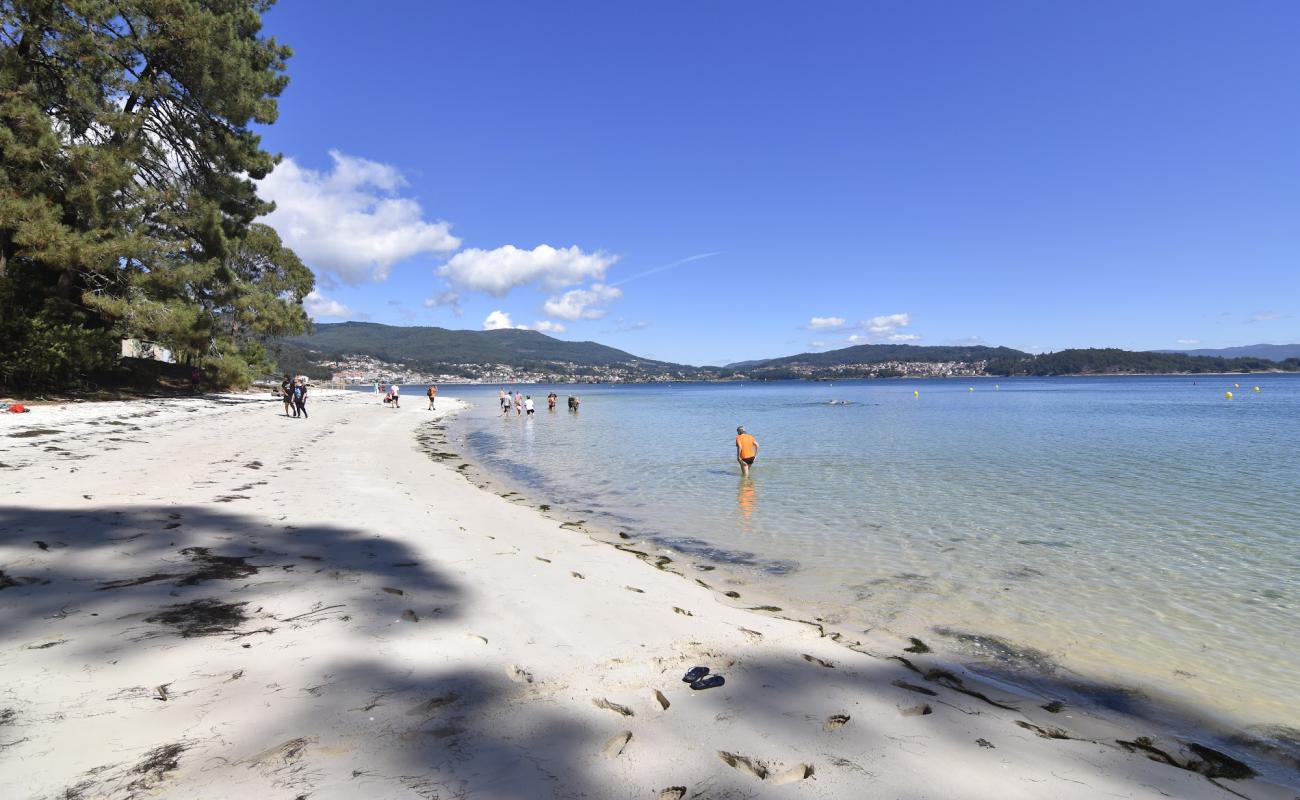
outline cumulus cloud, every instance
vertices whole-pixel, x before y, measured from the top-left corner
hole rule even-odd
[[[589,289],[577,289],[568,291],[561,295],[549,298],[542,308],[547,315],[571,321],[582,319],[599,319],[608,312],[593,306],[600,303],[611,302],[622,298],[622,290],[597,283],[592,285]]]
[[[424,306],[427,308],[448,307],[458,317],[462,316],[464,312],[460,304],[460,295],[454,292],[443,292],[434,296],[424,300]]]
[[[911,323],[910,313],[893,314],[876,316],[861,322],[851,328],[861,329],[865,333],[855,333],[847,337],[845,341],[849,344],[890,343],[907,343],[920,341],[922,336],[901,331]],[[827,325],[823,328],[835,327],[843,330],[843,326],[833,326]],[[814,321],[822,318],[813,317]]]
[[[910,324],[910,314],[904,313],[877,316],[863,322],[863,326],[871,333],[880,335],[891,334],[898,328],[905,327]]]
[[[323,317],[344,318],[354,316],[354,311],[345,305],[327,297],[314,290],[303,298],[303,305],[309,316],[314,319]]]
[[[397,194],[406,184],[400,172],[392,166],[330,150],[333,168],[323,172],[300,167],[292,158],[285,158],[267,177],[258,182],[259,195],[276,203],[276,209],[264,219],[312,269],[334,274],[343,282],[354,285],[370,280],[381,281],[387,278],[391,265],[421,253],[438,254],[450,253],[460,246],[460,240],[451,234],[448,221],[425,221],[423,209],[416,200]]]
[[[825,317],[813,316],[806,327],[811,330],[818,330],[822,329],[843,327],[846,322],[845,318],[837,317]]]
[[[1197,345],[1201,343],[1201,340],[1197,339],[1179,339],[1176,344],[1183,345]]]
[[[564,333],[567,329],[565,325],[546,320],[535,322],[534,329],[544,333]]]
[[[528,326],[514,324],[509,313],[499,310],[493,310],[484,320],[482,326],[483,330],[519,329],[523,330],[527,330]]]
[[[618,257],[601,251],[586,253],[576,246],[557,248],[542,244],[529,251],[508,245],[489,250],[471,248],[459,252],[438,270],[439,274],[465,289],[484,292],[498,297],[521,285],[537,283],[553,290],[591,280],[601,280],[609,267],[617,261]]]

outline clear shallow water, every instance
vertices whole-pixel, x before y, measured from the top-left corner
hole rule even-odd
[[[1300,649],[1300,376],[1040,379],[939,381],[554,387],[561,405],[553,414],[544,409],[547,387],[525,387],[541,407],[535,419],[499,415],[495,387],[444,387],[444,394],[468,399],[475,407],[452,422],[452,433],[472,459],[554,510],[729,563],[740,578],[828,620],[952,643],[974,656],[998,653],[954,634],[994,635],[1017,645],[1016,658],[1063,676],[1139,688],[1237,727],[1300,726],[1297,672]],[[734,459],[734,428],[743,422],[762,444],[750,481],[741,480]],[[580,414],[567,413],[563,398],[572,391],[583,398]]]

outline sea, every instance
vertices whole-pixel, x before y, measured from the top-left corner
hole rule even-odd
[[[496,386],[442,386],[441,394],[466,399],[473,407],[448,422],[449,443],[492,480],[567,519],[644,541],[682,561],[715,567],[712,582],[778,599],[780,605],[844,629],[916,637],[993,679],[1016,681],[1047,697],[1165,718],[1164,722],[1252,742],[1300,762],[1300,375],[1266,374],[746,383],[520,386],[538,405],[534,417],[500,414]],[[748,479],[740,477],[733,441],[738,424],[757,437],[761,451]],[[423,404],[422,387],[409,387],[410,405]],[[582,400],[577,413],[566,410],[569,394]],[[559,394],[557,410],[547,410],[545,395]]]

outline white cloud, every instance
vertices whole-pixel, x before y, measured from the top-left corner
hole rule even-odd
[[[460,304],[460,296],[454,292],[443,292],[434,296],[424,300],[424,305],[426,308],[449,307],[456,317],[462,316],[464,312]]]
[[[276,209],[264,219],[312,269],[332,273],[344,282],[354,285],[370,280],[385,281],[392,265],[421,253],[442,254],[454,251],[461,243],[445,221],[425,221],[422,207],[416,200],[396,194],[406,184],[401,174],[394,166],[346,155],[331,149],[332,171],[320,172],[301,167],[291,158],[285,158],[267,177],[258,182],[259,195],[276,203]]]
[[[549,289],[557,289],[590,280],[602,280],[606,269],[617,261],[619,257],[602,252],[585,253],[576,246],[558,249],[544,244],[526,251],[509,244],[492,250],[472,248],[457,253],[437,272],[459,286],[501,297],[517,286],[538,282]]]
[[[1285,315],[1276,311],[1263,311],[1252,314],[1249,321],[1254,322],[1261,322],[1277,320],[1284,318]]]
[[[1197,345],[1201,343],[1201,340],[1197,339],[1179,339],[1176,344],[1185,345]]]
[[[322,317],[347,318],[355,315],[354,311],[345,305],[327,297],[314,290],[303,298],[303,305],[309,316],[314,319]]]
[[[901,332],[901,329],[907,327],[912,320],[907,312],[873,317],[860,323],[855,327],[865,330],[862,334],[855,333],[847,337],[845,341],[850,345],[874,343],[906,343],[920,341],[923,337],[917,334]],[[814,321],[820,319],[815,317]]]
[[[483,330],[519,329],[523,330],[527,330],[529,326],[523,325],[515,325],[510,317],[509,313],[498,310],[494,310],[484,320],[482,326]]]
[[[809,330],[816,330],[830,328],[838,328],[844,326],[846,322],[845,318],[835,317],[823,317],[813,316],[810,320],[807,326]]]
[[[646,329],[650,326],[650,322],[646,320],[629,321],[620,317],[612,331],[605,332],[632,332]]]
[[[863,326],[872,334],[891,334],[898,328],[905,327],[910,324],[910,314],[904,313],[877,316],[863,322]]]
[[[544,333],[564,333],[567,329],[565,325],[546,320],[535,322],[534,329]]]
[[[589,289],[579,289],[571,290],[559,296],[549,298],[542,308],[547,315],[571,321],[582,319],[599,319],[607,313],[604,309],[593,308],[595,304],[615,301],[622,297],[622,290],[597,283],[592,285]]]

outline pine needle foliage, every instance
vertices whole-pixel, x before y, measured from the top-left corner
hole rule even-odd
[[[261,19],[272,0],[0,0],[0,385],[14,390],[78,388],[116,362],[122,338],[138,338],[170,348],[182,362],[203,367],[215,383],[241,385],[267,367],[261,340],[305,331],[308,325],[301,301],[313,288],[312,272],[257,218],[273,208],[257,196],[255,183],[273,168],[279,157],[264,150],[252,126],[274,123],[290,49],[261,34]]]

